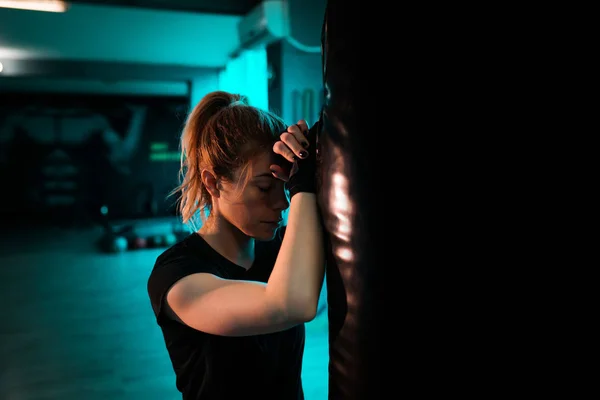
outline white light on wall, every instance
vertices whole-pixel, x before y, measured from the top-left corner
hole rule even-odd
[[[0,61],[0,74],[3,70],[3,65]]]
[[[67,3],[65,1],[57,0],[0,0],[0,8],[8,8],[28,10],[51,12],[63,12],[67,11],[68,7]]]
[[[0,59],[29,58],[43,57],[50,58],[56,58],[60,55],[55,51],[51,51],[32,48],[26,48],[2,47],[0,42]],[[0,24],[0,34],[2,32]]]

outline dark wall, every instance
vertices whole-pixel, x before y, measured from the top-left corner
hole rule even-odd
[[[108,218],[120,219],[142,217],[175,215],[174,198],[167,198],[168,194],[177,184],[179,138],[189,105],[188,97],[157,97],[67,94],[34,94],[4,93],[0,98],[0,175],[5,189],[0,201],[0,215],[4,222],[23,222],[33,218],[36,222],[47,222],[65,225],[83,225],[92,223],[101,218],[101,211],[108,211]]]

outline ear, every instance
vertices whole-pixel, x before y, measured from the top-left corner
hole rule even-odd
[[[201,170],[201,179],[204,185],[208,191],[211,195],[211,196],[216,198],[220,197],[220,193],[219,188],[218,181],[216,177],[213,172],[206,169]]]

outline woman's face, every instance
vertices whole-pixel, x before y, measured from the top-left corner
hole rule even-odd
[[[270,152],[266,152],[259,155],[253,160],[249,170],[249,180],[245,187],[238,188],[237,182],[222,182],[219,196],[217,200],[220,215],[246,235],[261,240],[269,240],[273,239],[275,232],[283,224],[283,212],[290,206],[284,188],[284,182],[274,177],[270,171],[270,165],[275,162],[275,155]]]

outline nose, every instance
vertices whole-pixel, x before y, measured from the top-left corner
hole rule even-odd
[[[285,210],[289,207],[289,203],[288,196],[286,192],[283,188],[280,190],[275,190],[274,193],[275,198],[273,200],[273,208],[277,210],[277,211],[281,211]]]

